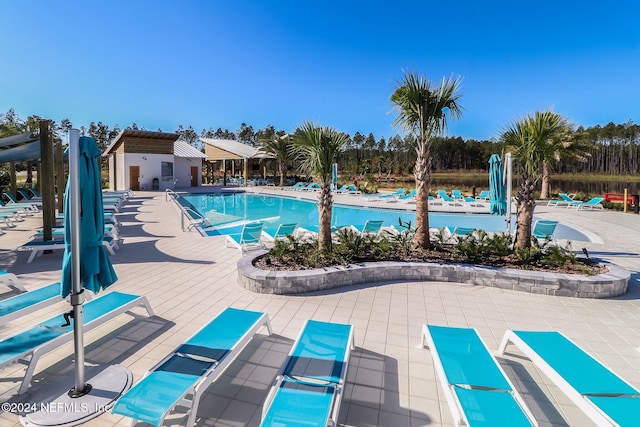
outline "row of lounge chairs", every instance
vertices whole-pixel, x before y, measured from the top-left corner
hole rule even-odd
[[[422,335],[422,346],[426,342],[434,360],[434,364],[456,426],[537,426],[538,422],[496,359],[473,328],[457,328],[424,324]],[[561,333],[556,331],[521,331],[511,330],[506,332],[498,350],[498,355],[504,355],[508,346],[511,342],[544,373],[579,408],[598,426],[637,426],[637,414],[640,409],[640,392]]]
[[[550,199],[546,206],[561,207],[565,207],[569,209],[573,208],[577,210],[584,209],[596,209],[600,210],[603,209],[603,205],[600,203],[605,199],[601,197],[595,197],[587,201],[574,200],[576,194],[559,193],[560,199]]]
[[[272,242],[285,239],[289,236],[297,237],[312,236],[317,235],[318,227],[300,228],[297,223],[279,224],[276,229],[265,228],[263,222],[251,222],[243,225],[238,232],[227,234],[226,237],[225,247],[236,247],[240,252],[241,256],[250,249],[266,249],[266,242]],[[358,225],[349,225],[343,227],[350,229],[359,234],[371,234],[378,235],[383,229],[384,221],[372,220],[367,220],[364,224]],[[334,232],[339,229],[335,226],[331,231]]]
[[[104,232],[103,245],[111,255],[115,255],[115,250],[119,249],[119,244],[123,240],[120,236],[118,230],[118,222],[112,210],[118,211],[120,207],[130,196],[130,192],[104,192],[103,200],[107,200],[111,203],[107,205],[104,213],[105,227]],[[45,251],[60,250],[65,250],[64,233],[65,233],[64,224],[64,214],[58,214],[56,217],[57,224],[52,231],[53,240],[43,240],[43,231],[38,231],[31,240],[18,247],[18,251],[29,251],[30,255],[27,259],[27,263],[31,263],[35,258],[41,256]]]
[[[179,407],[187,407],[187,426],[194,426],[201,397],[263,327],[272,333],[269,316],[265,313],[228,307],[220,313],[190,338],[170,352],[148,371],[143,378],[119,398],[112,409],[113,413],[158,426],[163,424],[166,416]],[[261,426],[315,425],[319,426],[336,425],[351,353],[354,347],[354,329],[352,325],[309,320],[304,325],[274,380],[263,406]],[[500,364],[474,329],[431,325],[423,325],[421,347],[428,346],[456,426],[538,426],[535,417]],[[498,355],[504,355],[509,344],[513,344],[599,426],[634,426],[640,405],[640,392],[558,331],[507,331],[498,350]],[[72,327],[65,324],[61,314],[0,341],[0,369],[24,359],[30,360],[18,394],[27,390],[39,358],[73,339]],[[111,292],[84,304],[85,330],[90,330],[140,305],[153,317],[153,311],[145,297],[117,292]],[[0,301],[1,320],[15,319],[52,302],[60,301],[58,283]]]

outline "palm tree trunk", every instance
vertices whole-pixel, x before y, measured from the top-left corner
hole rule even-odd
[[[284,186],[285,185],[287,169],[287,163],[285,162],[280,162],[280,186]]]
[[[416,232],[415,236],[416,244],[424,248],[430,248],[429,229],[428,202],[428,195],[430,180],[429,170],[430,164],[429,152],[419,148],[416,150],[417,156],[415,170],[414,174],[416,182]]]
[[[541,190],[540,199],[548,199],[550,192],[550,167],[548,161],[543,161],[543,170]]]
[[[318,198],[319,200],[318,206],[319,212],[319,250],[322,252],[331,250],[332,246],[331,224],[332,218],[332,195],[330,186],[330,182],[324,182]]]
[[[518,191],[517,200],[518,204],[517,209],[517,225],[515,246],[521,248],[527,248],[531,246],[531,238],[532,220],[535,204],[534,196],[535,182],[527,177],[522,177],[520,186]]]

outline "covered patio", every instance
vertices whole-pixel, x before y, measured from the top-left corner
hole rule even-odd
[[[221,185],[233,184],[243,186],[247,186],[251,177],[262,179],[266,179],[266,169],[265,160],[273,158],[262,152],[257,148],[232,140],[205,138],[200,138],[205,148],[205,153],[208,159],[205,163],[205,169],[203,172],[205,178],[205,182],[212,184],[217,182]]]

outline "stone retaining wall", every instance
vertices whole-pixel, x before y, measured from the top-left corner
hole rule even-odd
[[[253,266],[253,260],[266,252],[262,251],[242,257],[238,263],[238,283],[245,288],[256,293],[293,294],[331,289],[343,286],[384,281],[433,281],[461,283],[549,295],[585,298],[605,298],[626,294],[630,273],[617,265],[601,261],[610,270],[605,274],[589,276],[510,269],[462,264],[449,264],[414,262],[371,262],[351,265],[347,267],[332,267],[320,269],[296,271],[270,271],[259,269]]]

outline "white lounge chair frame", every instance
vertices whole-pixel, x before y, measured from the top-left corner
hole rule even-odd
[[[31,263],[37,256],[41,256],[46,250],[58,250],[66,248],[63,240],[51,240],[49,244],[44,243],[31,245],[28,243],[22,246],[18,247],[18,251],[32,251],[28,259],[27,258],[27,263]],[[115,255],[114,249],[119,249],[118,242],[117,244],[118,239],[111,237],[105,237],[103,240],[103,245],[111,255]]]
[[[15,274],[7,272],[4,270],[0,270],[0,283],[10,287],[14,287],[21,292],[27,291]]]
[[[25,374],[17,394],[23,394],[27,390],[29,386],[38,361],[41,357],[73,339],[73,328],[70,328],[67,332],[44,343],[31,349],[27,350],[0,364],[0,370],[16,362],[23,361],[30,356]],[[87,332],[138,306],[144,306],[150,318],[154,313],[146,297],[138,295],[135,299],[114,309],[91,321],[84,324],[84,332]]]
[[[509,343],[512,343],[534,363],[544,374],[566,394],[569,399],[593,421],[599,426],[605,427],[618,426],[618,424],[614,422],[598,408],[580,393],[566,380],[544,359],[523,340],[519,337],[511,330],[507,330],[500,345],[498,352],[501,356],[504,354]],[[563,334],[558,332],[564,338],[586,354],[587,352]],[[607,368],[613,375],[617,375]],[[623,379],[618,376],[619,379],[626,383]],[[598,362],[604,367],[607,367],[603,364]],[[629,384],[632,389],[633,387]]]

